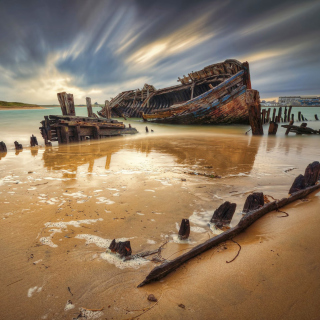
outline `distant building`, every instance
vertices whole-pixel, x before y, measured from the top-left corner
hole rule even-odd
[[[320,106],[320,96],[286,96],[284,97],[279,97],[279,99],[278,103],[287,105],[289,104],[305,106]]]

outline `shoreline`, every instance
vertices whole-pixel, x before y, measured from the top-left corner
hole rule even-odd
[[[39,106],[35,107],[13,107],[9,106],[11,107],[0,106],[0,111],[9,110],[26,110],[41,109],[47,109],[44,107]]]

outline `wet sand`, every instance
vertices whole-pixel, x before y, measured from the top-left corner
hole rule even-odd
[[[238,253],[238,246],[230,241],[190,261],[159,282],[137,289],[136,287],[157,263],[142,259],[127,263],[105,252],[112,239],[129,239],[134,253],[154,249],[169,240],[162,253],[163,258],[171,259],[218,233],[209,223],[214,210],[224,201],[237,202],[237,209],[231,227],[239,221],[246,196],[253,191],[261,191],[278,199],[285,196],[293,180],[311,162],[319,159],[318,139],[279,139],[199,132],[189,133],[142,135],[60,147],[27,149],[16,155],[12,149],[0,161],[0,191],[1,203],[0,215],[1,253],[0,282],[2,286],[0,311],[3,319],[71,319],[79,316],[79,307],[104,310],[87,313],[88,319],[130,319],[146,311],[139,319],[317,319],[319,311],[318,302],[320,296],[319,263],[319,217],[320,192],[310,195],[307,201],[299,201],[283,209],[290,217],[278,218],[282,213],[272,212],[264,217],[235,239],[243,248],[235,261],[228,263]],[[192,230],[189,243],[179,243],[176,238],[177,228],[182,218],[190,218]],[[160,300],[151,310],[143,309],[155,305],[146,298],[151,292]],[[202,173],[220,178],[204,177]]]

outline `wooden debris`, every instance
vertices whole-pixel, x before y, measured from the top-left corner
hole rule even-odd
[[[104,118],[100,119],[97,115],[92,112],[91,98],[86,98],[89,117],[85,117],[75,116],[74,108],[73,95],[59,92],[58,97],[63,113],[71,113],[74,115],[65,115],[59,116],[55,115],[45,116],[45,120],[41,121],[42,127],[39,128],[46,146],[50,146],[49,141],[58,141],[59,144],[67,144],[73,142],[78,142],[90,139],[99,139],[112,136],[116,136],[124,134],[133,134],[138,133],[136,129],[131,127],[127,128],[122,122],[115,120]],[[66,103],[68,103],[68,108],[67,110]]]
[[[117,242],[115,241],[117,240],[113,239],[109,247],[109,248],[112,252],[117,253],[121,256],[120,257],[130,256],[132,252],[130,241],[126,241],[122,242],[122,241]]]
[[[36,137],[32,134],[32,136],[30,138],[30,146],[33,147],[38,145],[38,142]]]
[[[276,135],[278,127],[278,124],[276,122],[272,121],[271,121],[269,126],[268,135]]]
[[[228,201],[226,201],[215,210],[210,222],[215,224],[219,228],[227,224],[230,224],[236,209],[236,203],[231,203]]]
[[[154,268],[147,276],[143,282],[138,285],[139,288],[151,282],[159,280],[178,268],[180,266],[187,261],[219,244],[228,240],[232,239],[246,229],[261,217],[268,213],[278,209],[306,196],[319,189],[320,189],[320,184],[317,184],[296,192],[287,198],[270,202],[255,210],[249,212],[243,216],[238,225],[220,234],[193,248],[188,252],[170,261],[168,261]]]
[[[299,111],[298,114],[298,120],[300,123],[301,119],[301,111]]]
[[[155,250],[142,252],[134,255],[126,256],[124,259],[125,261],[132,260],[132,259],[144,257],[149,256],[154,254],[159,253],[159,249],[157,249]]]
[[[320,173],[320,164],[318,161],[314,161],[314,162],[308,165],[305,171],[304,177],[305,179],[306,186],[314,186],[319,179]]]
[[[315,114],[315,120],[319,121],[317,120],[319,120],[317,114]]]
[[[289,126],[286,131],[285,134],[286,135],[288,135],[290,131],[290,127],[293,125],[294,121],[292,119],[289,124]]]
[[[7,148],[5,143],[2,141],[0,143],[0,152],[4,152],[3,153],[7,152]]]
[[[246,200],[243,208],[243,212],[247,213],[250,211],[255,210],[263,206],[264,204],[264,197],[262,192],[256,192],[249,195]]]
[[[188,238],[190,234],[190,223],[188,219],[182,219],[182,220],[178,234],[179,239],[182,240],[188,239]]]
[[[149,131],[147,125],[145,128],[147,134]]]
[[[318,131],[311,128],[307,127],[307,123],[303,123],[299,126],[295,126],[290,124],[288,125],[282,125],[282,127],[287,128],[287,132],[289,133],[290,132],[295,133],[300,135],[303,134],[320,134],[320,130],[318,130]]]
[[[14,143],[16,151],[23,150],[23,148],[22,144],[19,144],[16,140]]]

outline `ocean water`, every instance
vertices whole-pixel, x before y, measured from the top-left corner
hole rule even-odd
[[[38,139],[41,144],[42,139],[39,128],[41,126],[40,121],[44,120],[44,117],[51,114],[56,115],[61,115],[61,109],[58,107],[50,107],[52,108],[29,110],[0,110],[0,141],[4,141],[9,149],[13,148],[13,142],[16,141],[24,145],[29,143],[30,137],[33,133]],[[118,121],[124,122],[126,124],[130,124],[134,127],[141,133],[145,133],[145,127],[148,126],[150,130],[153,129],[155,135],[160,134],[179,134],[186,133],[225,134],[237,134],[241,135],[251,128],[245,125],[213,126],[201,126],[195,125],[189,126],[177,125],[155,124],[146,123],[139,119],[129,119],[126,121],[118,117]],[[318,114],[320,120],[320,107],[311,107],[309,108],[303,108],[302,113],[308,120],[308,126],[315,129],[320,129],[320,121],[315,121],[314,114]],[[76,107],[76,115],[87,116],[87,109],[84,107]],[[295,118],[297,121],[297,115],[301,108],[292,108],[292,113],[295,114]],[[282,137],[285,130],[282,128],[278,128],[278,138]],[[93,111],[96,112],[100,110],[100,107],[93,107]],[[268,130],[267,125],[265,125],[265,133]]]

